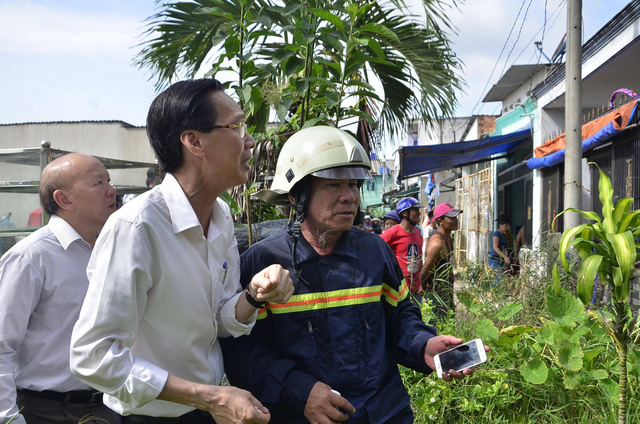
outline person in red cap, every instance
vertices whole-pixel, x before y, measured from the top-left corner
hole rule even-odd
[[[451,233],[459,228],[458,215],[464,211],[454,208],[450,203],[442,203],[435,208],[433,218],[437,222],[438,230],[429,237],[425,254],[425,261],[420,274],[420,279],[425,299],[431,299],[435,307],[436,314],[440,317],[445,317],[448,309],[453,309],[453,292],[454,276],[452,270],[452,253],[453,249]]]

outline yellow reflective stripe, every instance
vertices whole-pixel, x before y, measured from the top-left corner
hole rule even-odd
[[[408,286],[404,278],[398,292],[387,284],[351,289],[335,290],[335,291],[293,295],[286,304],[274,304],[268,303],[258,311],[257,320],[267,318],[267,310],[274,314],[281,314],[316,310],[378,302],[383,295],[388,303],[394,306],[407,297],[409,290]]]
[[[298,295],[293,295],[286,304],[267,304],[267,308],[274,314],[280,314],[324,309],[336,307],[349,306],[380,301],[382,293],[382,285],[373,286],[351,289],[338,290],[327,292],[313,293]]]
[[[409,292],[409,288],[407,284],[405,279],[403,279],[400,287],[398,292],[385,283],[383,283],[382,288],[382,294],[388,303],[395,307],[398,303],[406,298]]]
[[[258,311],[257,320],[260,320],[266,318],[268,315],[266,306],[261,308]]]

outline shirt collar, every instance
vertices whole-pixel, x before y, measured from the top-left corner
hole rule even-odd
[[[353,257],[353,258],[357,258],[356,243],[355,236],[354,232],[358,230],[352,228],[350,231],[343,233],[343,236],[339,240],[333,252],[334,254]]]
[[[165,199],[171,218],[172,226],[175,234],[194,227],[200,227],[200,223],[194,211],[183,190],[175,177],[171,174],[167,173],[160,186],[163,196]]]
[[[167,173],[160,187],[167,204],[171,219],[174,235],[191,228],[202,228],[193,208],[182,188],[173,174]],[[219,199],[214,203],[207,238],[208,240],[212,240],[222,233],[222,229],[228,225],[227,221],[231,220],[231,216],[219,203],[223,201]]]
[[[48,226],[64,250],[67,250],[72,243],[78,239],[87,244],[88,244],[67,221],[57,215],[52,215],[49,221]]]

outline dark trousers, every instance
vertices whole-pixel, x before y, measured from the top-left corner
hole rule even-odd
[[[121,424],[120,416],[102,404],[101,398],[102,394],[97,394],[95,398],[92,402],[87,402],[77,403],[66,400],[53,400],[44,398],[33,392],[18,390],[17,395],[17,402],[18,408],[22,408],[20,413],[25,419],[28,424],[77,424],[81,422],[89,424]]]
[[[170,418],[145,416],[141,415],[134,415],[122,416],[122,424],[216,424],[213,418],[209,413],[199,410],[195,410],[178,417]]]
[[[413,411],[409,405],[401,410],[388,420],[384,424],[411,424],[414,422],[414,418]]]

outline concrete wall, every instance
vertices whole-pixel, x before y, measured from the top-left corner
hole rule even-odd
[[[425,125],[421,122],[414,122],[409,129],[415,134],[408,136],[408,145],[412,145],[413,136],[417,136],[418,145],[430,145],[475,140],[481,138],[484,134],[489,134],[495,130],[495,121],[498,116],[487,115],[442,119],[431,125]],[[452,189],[455,179],[460,176],[453,170],[437,171],[434,177],[440,193],[436,200],[435,205],[446,202],[456,204],[455,190]],[[477,172],[489,166],[488,162],[461,168],[463,177]],[[427,206],[427,196],[423,193],[428,181],[425,176],[420,178],[421,196],[420,202]],[[444,185],[440,185],[444,181],[449,181]]]
[[[471,122],[471,119],[475,121],[475,117],[462,117],[458,118],[452,118],[440,120],[435,124],[427,126],[421,123],[419,127],[418,138],[418,145],[428,145],[448,143],[459,141],[461,141],[462,137],[467,130],[469,124],[474,125],[475,122]]]

